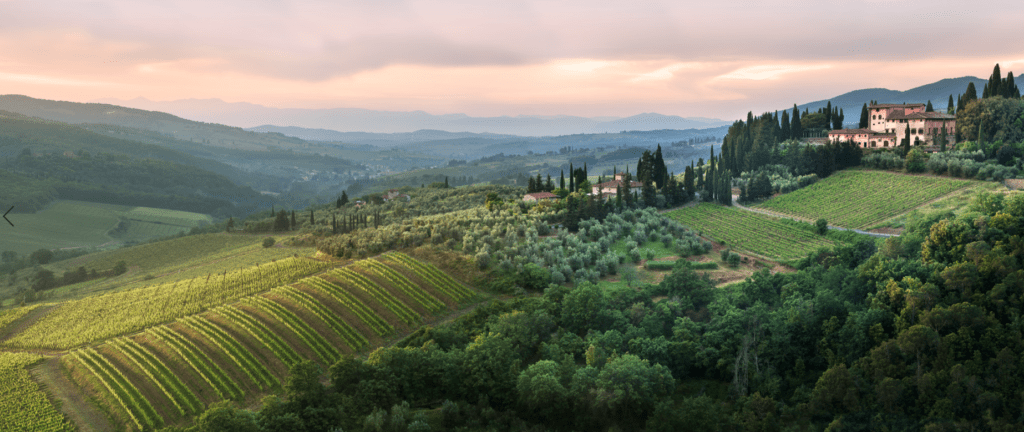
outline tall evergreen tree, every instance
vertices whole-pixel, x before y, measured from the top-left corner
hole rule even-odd
[[[690,166],[686,166],[684,173],[683,186],[687,195],[689,199],[693,198],[696,190],[694,182],[694,169]]]
[[[551,192],[554,190],[554,186],[551,175],[549,173],[547,176],[545,185],[544,190],[547,192]]]
[[[781,117],[780,136],[782,140],[787,140],[791,138],[790,121],[788,111],[783,111]]]
[[[295,228],[297,224],[295,212],[296,211],[292,210],[291,215],[290,226],[291,224],[291,229],[295,229]]]
[[[446,189],[450,187],[449,182],[449,180],[447,176],[445,177],[444,188],[446,188]]]
[[[667,185],[668,177],[668,173],[663,156],[661,146],[659,143],[654,156],[654,180],[659,188],[663,188]]]
[[[566,186],[565,183],[564,169],[562,169],[560,175],[559,188],[561,189],[565,189]]]
[[[965,93],[963,95],[962,105],[958,107],[958,112],[962,107],[966,107],[967,104],[978,99],[977,92],[973,81],[968,83]]]
[[[1020,98],[1021,94],[1019,89],[1015,83],[1012,71],[1007,73],[1007,76],[1003,84],[1003,91],[1002,96],[1009,98]]]
[[[866,102],[862,107],[858,128],[865,129],[870,128],[870,117],[868,108]]]
[[[310,225],[314,225],[315,223],[314,214],[312,209],[310,209]]]
[[[535,180],[532,176],[528,178],[527,193],[532,193],[537,192],[536,187],[536,182]]]
[[[795,103],[793,110],[793,115],[791,118],[791,138],[799,140],[803,137],[803,131],[800,118],[801,115]]]
[[[947,104],[947,114],[951,114],[951,115],[955,113],[955,109],[954,102],[952,95],[950,93],[949,98]]]
[[[930,100],[928,100],[926,107],[925,112],[934,112],[934,109],[932,104]]]
[[[576,191],[575,186],[575,173],[574,168],[572,162],[570,162],[570,166],[569,187],[569,192],[571,193]]]
[[[274,225],[274,231],[287,231],[289,227],[289,221],[287,213],[283,209],[276,214]]]
[[[985,86],[983,92],[982,99],[1002,95],[1002,74],[1001,74],[998,62],[994,67],[992,74],[990,77],[988,82]]]
[[[905,133],[904,137],[901,142],[901,146],[903,150],[903,154],[904,156],[909,152],[910,148],[910,129],[908,125],[905,129]]]
[[[830,128],[831,127],[833,122],[832,121],[833,112],[832,108],[831,101],[828,101],[825,110],[824,115],[825,113],[825,120],[826,128]]]

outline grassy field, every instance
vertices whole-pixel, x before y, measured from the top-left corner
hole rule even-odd
[[[46,301],[59,301],[80,298],[99,292],[121,291],[156,284],[172,282],[263,264],[293,256],[307,257],[316,253],[313,247],[286,247],[280,244],[281,238],[277,238],[278,244],[270,248],[262,248],[263,236],[217,233],[183,237],[164,241],[97,253],[44,265],[43,268],[52,271],[59,276],[65,272],[82,266],[99,271],[112,269],[120,261],[125,261],[128,267],[128,273],[116,277],[102,278],[57,288],[46,292]],[[0,295],[6,297],[0,306],[5,307],[11,306],[12,298],[11,293],[20,288],[27,288],[34,269],[23,269],[16,273],[17,283],[0,288]]]
[[[666,215],[718,242],[724,241],[726,246],[750,252],[773,260],[786,261],[802,258],[811,252],[823,247],[831,247],[837,245],[834,240],[815,234],[812,227],[806,224],[774,218],[769,216],[708,203],[704,203],[697,206],[682,208],[668,212]]]
[[[0,250],[11,250],[23,255],[42,248],[51,249],[93,247],[115,242],[140,241],[170,235],[212,221],[209,215],[161,209],[103,204],[69,200],[59,200],[33,214],[21,214],[13,213],[7,216],[15,226],[6,228]],[[116,228],[123,221],[121,229]]]
[[[869,228],[950,193],[978,183],[974,181],[928,176],[909,175],[882,171],[847,170],[838,172],[827,178],[805,188],[770,199],[759,206],[767,210],[813,220],[824,218],[832,225],[848,228]]]
[[[289,367],[307,357],[327,368],[343,354],[362,353],[422,324],[429,316],[447,313],[461,304],[476,298],[476,293],[432,265],[398,253],[391,253],[282,284],[272,289],[221,302],[219,306],[191,313],[174,320],[155,322],[122,337],[65,354],[60,360],[75,385],[93,397],[114,422],[133,430],[185,424],[210,403],[230,398],[245,405],[257,403],[267,391],[280,391]],[[111,322],[105,327],[123,327],[122,321],[112,316],[96,320]],[[137,293],[152,303],[152,293]]]

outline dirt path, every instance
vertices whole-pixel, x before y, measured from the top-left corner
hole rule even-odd
[[[59,401],[60,409],[65,416],[76,425],[79,431],[86,432],[94,431],[99,432],[108,431],[114,429],[107,416],[94,406],[61,371],[58,357],[51,357],[29,370],[33,378],[42,385],[51,400]]]
[[[738,203],[738,196],[734,194],[732,206],[742,210],[762,214],[773,217],[789,219],[814,224],[813,220],[797,216],[774,212],[758,208],[754,208],[743,206]],[[877,237],[881,237],[885,238],[899,236],[899,234],[882,233],[878,232],[866,231],[857,229],[845,228],[832,225],[828,225],[828,229],[843,231],[852,231],[861,234]]]
[[[34,309],[24,316],[20,317],[13,323],[0,331],[0,342],[4,341],[12,336],[18,334],[33,324],[38,320],[47,314],[47,312],[56,306],[41,306]]]

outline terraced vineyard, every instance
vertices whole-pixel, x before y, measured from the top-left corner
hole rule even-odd
[[[423,321],[426,314],[441,312],[473,297],[476,293],[435,267],[399,253],[390,253],[378,258],[359,261],[347,266],[239,297],[220,296],[220,305],[201,309],[167,322],[147,326],[141,333],[129,334],[65,355],[61,360],[71,373],[73,381],[94,397],[117,424],[126,424],[130,430],[143,430],[178,424],[202,411],[209,403],[227,399],[254,404],[266,391],[280,391],[289,367],[308,357],[326,368],[343,354],[363,351],[382,344],[385,338]],[[153,295],[149,291],[135,290],[136,295]],[[121,327],[109,322],[106,327]],[[287,266],[277,269],[287,273]]]
[[[66,302],[49,311],[47,315],[4,344],[9,347],[28,348],[66,349],[138,331],[148,327],[200,312],[238,298],[267,290],[276,286],[293,282],[301,277],[326,269],[330,263],[302,258],[290,258],[260,266],[172,283],[158,285]]]
[[[8,409],[0,410],[0,431],[74,431],[74,427],[50,402],[38,384],[32,380],[27,367],[42,360],[42,356],[26,353],[6,353],[0,353],[0,406],[9,407],[19,407],[19,409]]]
[[[916,176],[880,171],[849,170],[838,172],[823,180],[801,189],[771,199],[758,206],[769,211],[815,220],[823,217],[832,225],[848,228],[866,229],[883,221],[911,210],[930,201],[975,183],[968,180],[923,176]]]
[[[724,240],[727,246],[751,252],[772,259],[784,261],[803,258],[809,253],[823,247],[833,247],[835,242],[809,231],[769,216],[708,203],[703,203],[697,206],[681,208],[665,214],[690,228],[700,231],[706,236],[718,241]]]

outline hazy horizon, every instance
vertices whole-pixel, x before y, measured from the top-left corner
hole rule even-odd
[[[503,2],[499,4],[418,1],[325,3],[309,1],[261,3],[172,1],[155,4],[113,1],[44,3],[0,0],[0,86],[3,92],[48,99],[87,102],[103,99],[170,101],[186,99],[218,99],[277,108],[356,108],[385,111],[422,111],[435,115],[462,113],[472,117],[531,116],[627,117],[645,113],[730,120],[744,117],[747,111],[763,112],[867,88],[904,90],[945,78],[972,76],[986,78],[996,62],[1005,73],[1024,71],[1024,47],[1012,43],[1017,18],[1024,12],[1024,4],[939,1],[880,2],[866,1],[838,4],[804,1],[781,4],[734,2],[692,5],[673,2]]]

